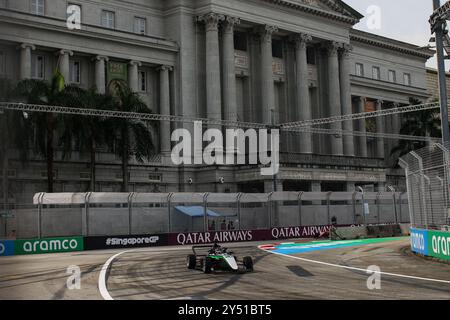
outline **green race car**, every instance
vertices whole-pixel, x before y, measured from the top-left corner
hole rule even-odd
[[[193,254],[187,256],[186,263],[188,269],[195,270],[197,269],[202,271],[207,274],[217,271],[244,272],[253,272],[253,258],[248,256],[244,257],[242,261],[238,261],[237,257],[230,251],[226,248],[224,248],[216,243],[212,246],[192,246]],[[209,249],[206,254],[198,254],[197,249]]]

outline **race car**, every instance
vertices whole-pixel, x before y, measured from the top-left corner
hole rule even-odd
[[[193,270],[197,269],[202,270],[206,275],[215,271],[246,272],[253,272],[253,258],[248,256],[244,257],[242,261],[238,261],[237,257],[230,251],[226,248],[222,247],[216,243],[212,246],[192,246],[193,254],[187,256],[186,262],[187,268]],[[206,254],[199,254],[198,249],[207,249]]]

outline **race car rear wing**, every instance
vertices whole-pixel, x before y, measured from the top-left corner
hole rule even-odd
[[[210,245],[196,245],[198,246],[193,246],[192,248],[194,255],[199,256],[205,256],[208,254],[198,254],[196,250],[199,249],[208,249],[207,252],[213,247]]]

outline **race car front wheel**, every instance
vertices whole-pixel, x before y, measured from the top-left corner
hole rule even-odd
[[[253,261],[251,257],[248,256],[243,258],[243,264],[248,271],[253,271]]]
[[[212,270],[212,262],[210,258],[206,257],[203,263],[203,272],[206,274],[210,274]]]
[[[194,255],[188,255],[187,258],[186,264],[188,269],[195,269],[196,265],[196,256]]]

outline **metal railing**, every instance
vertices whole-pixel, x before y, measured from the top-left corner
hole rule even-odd
[[[11,235],[12,230],[17,238],[34,238],[83,235],[87,236],[108,235],[112,236],[166,233],[196,232],[230,230],[254,230],[284,227],[329,225],[335,220],[340,225],[367,224],[409,223],[409,217],[406,193],[388,192],[370,193],[350,192],[275,192],[262,194],[230,193],[71,193],[54,194],[39,193],[34,196],[34,204],[11,208],[7,216],[0,218],[0,229],[5,231],[0,233],[0,238]]]
[[[407,186],[410,217],[412,227],[438,230],[447,230],[450,224],[449,205],[449,165],[450,153],[449,151],[450,143],[443,145],[439,143],[434,143],[424,148],[412,152],[401,158],[400,163],[401,167],[405,169]]]

